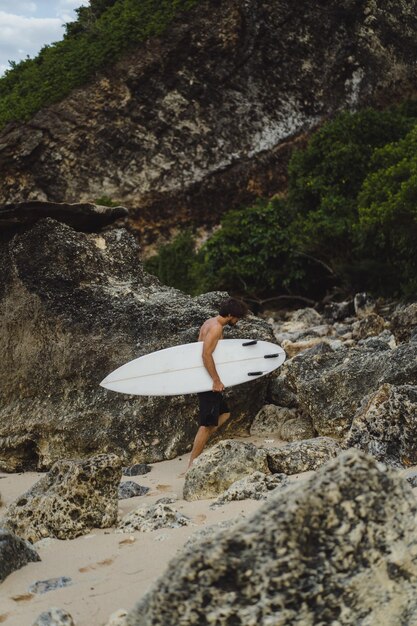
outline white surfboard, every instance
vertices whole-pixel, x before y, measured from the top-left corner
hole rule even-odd
[[[135,359],[116,369],[103,380],[99,385],[114,391],[127,394],[156,396],[163,395],[181,395],[212,390],[212,380],[203,364],[202,358],[203,342],[196,342],[160,350]],[[261,377],[279,367],[284,361],[286,356],[284,350],[279,346],[270,342],[247,339],[227,339],[219,341],[213,354],[216,368],[225,387],[237,385]]]

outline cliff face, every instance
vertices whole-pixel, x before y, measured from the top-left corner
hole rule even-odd
[[[191,12],[178,16],[168,32],[138,48],[83,89],[75,90],[66,100],[37,113],[29,123],[9,125],[0,136],[0,203],[34,200],[77,202],[108,196],[131,208],[131,217],[149,242],[161,230],[178,226],[190,219],[205,226],[215,223],[222,211],[252,200],[256,195],[278,193],[285,185],[285,167],[293,145],[303,141],[304,134],[337,110],[370,104],[384,105],[413,93],[417,47],[417,2],[409,0],[329,0],[322,3],[254,0],[204,0]]]

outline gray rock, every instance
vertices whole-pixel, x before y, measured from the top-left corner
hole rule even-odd
[[[185,548],[187,549],[197,545],[208,538],[214,537],[219,534],[219,532],[229,529],[235,526],[242,521],[242,516],[220,521],[218,523],[203,527],[194,532],[189,538],[185,544]]]
[[[171,561],[166,571],[130,613],[127,620],[128,626],[208,626],[212,624],[223,626],[234,624],[241,626],[302,626],[317,624],[349,626],[353,624],[395,626],[402,624],[415,624],[417,619],[417,505],[411,490],[405,481],[360,451],[352,450],[329,462],[307,481],[287,486],[268,501],[249,519],[191,546]]]
[[[298,404],[296,396],[291,390],[288,384],[285,373],[281,373],[280,375],[272,379],[269,386],[268,392],[268,396],[273,403],[282,407],[292,408],[296,408]]]
[[[267,404],[256,415],[252,423],[250,430],[251,435],[275,434],[280,435],[283,424],[287,421],[295,418],[298,414],[297,410],[279,406],[272,404]]]
[[[228,294],[217,292],[193,298],[174,289],[163,286],[143,270],[136,241],[124,228],[92,233],[79,232],[65,224],[47,218],[40,220],[32,227],[18,233],[6,243],[0,242],[0,369],[0,469],[13,472],[22,469],[47,469],[58,459],[86,457],[111,450],[121,457],[124,465],[172,458],[190,448],[197,429],[197,404],[195,396],[148,397],[130,396],[105,390],[98,384],[108,373],[127,361],[155,350],[196,340],[199,328],[206,318],[217,313],[217,306]],[[228,400],[233,414],[231,425],[236,431],[247,432],[252,417],[264,403],[268,381],[263,378],[231,390]],[[243,337],[272,340],[272,331],[266,322],[250,317],[226,332],[226,337]]]
[[[12,572],[19,569],[30,562],[40,561],[39,555],[28,542],[22,539],[7,529],[0,527],[0,583]]]
[[[342,321],[351,316],[354,312],[354,305],[352,301],[338,302],[340,303],[333,302],[326,305],[324,309],[324,315],[325,319],[335,322],[338,321]]]
[[[135,465],[128,467],[124,467],[121,473],[125,476],[133,476],[142,475],[146,474],[150,472],[152,468],[149,465],[145,464],[135,464]]]
[[[354,417],[351,428],[344,441],[344,447],[358,447],[379,460],[399,467],[417,464],[417,386],[405,385],[396,386],[385,383],[364,402]]]
[[[34,594],[42,594],[69,586],[73,584],[72,578],[64,576],[63,577],[59,577],[41,581],[38,581],[30,585],[28,591]]]
[[[354,298],[354,308],[355,314],[358,319],[362,319],[367,317],[372,314],[376,313],[376,303],[374,298],[369,294],[365,292],[357,293]]]
[[[150,488],[143,486],[138,484],[133,481],[127,481],[120,483],[118,490],[118,499],[126,499],[138,496],[144,495],[150,491]]]
[[[258,471],[265,473],[269,473],[265,450],[258,450],[255,445],[248,443],[243,443],[231,440],[225,440],[200,455],[190,469],[186,473],[183,492],[184,498],[189,501],[210,498],[218,496],[237,480]]]
[[[317,434],[313,426],[312,419],[308,416],[298,414],[298,415],[285,421],[282,425],[280,433],[281,440],[292,442],[314,438]]]
[[[181,514],[167,504],[160,502],[150,506],[143,506],[139,507],[125,516],[118,525],[118,532],[129,533],[136,531],[149,532],[163,528],[177,528],[182,526],[186,526],[190,524],[190,518]]]
[[[376,336],[380,335],[385,329],[386,325],[385,320],[380,316],[374,313],[359,320],[353,324],[353,331],[352,335],[354,339],[358,340]]]
[[[87,533],[93,528],[106,528],[112,526],[117,521],[118,505],[117,491],[121,476],[121,461],[115,454],[99,455],[83,461],[58,461],[48,473],[6,509],[1,525],[23,538],[35,542],[46,537],[54,537],[60,539],[71,539]]]
[[[391,321],[391,329],[396,338],[400,342],[409,341],[414,332],[417,330],[417,302],[407,305],[399,305],[394,312]]]
[[[274,405],[265,405],[255,417],[250,430],[251,435],[275,434],[279,438],[285,441],[293,441],[312,438],[316,435],[313,427],[311,417],[302,415],[297,409],[291,409]]]
[[[33,626],[75,626],[72,616],[66,611],[62,609],[55,607],[41,613],[32,625]]]
[[[254,472],[254,473],[239,480],[234,483],[210,505],[210,508],[216,508],[228,502],[248,499],[263,500],[268,499],[274,490],[287,484],[287,478],[285,474],[278,474],[268,475],[261,472]]]
[[[328,437],[318,437],[309,440],[293,442],[278,448],[270,448],[266,449],[269,468],[274,473],[283,473],[289,475],[307,471],[316,470],[329,460],[335,457],[343,451],[338,442]]]
[[[385,342],[381,342],[377,351],[371,347],[365,346],[330,352],[319,355],[308,352],[294,358],[286,367],[286,379],[297,397],[301,409],[312,418],[314,428],[320,435],[341,437],[345,435],[350,427],[354,416],[364,397],[375,391],[385,382],[395,385],[410,384],[417,384],[417,344],[412,343],[400,345],[392,351]]]

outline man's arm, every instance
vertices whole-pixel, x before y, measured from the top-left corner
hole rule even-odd
[[[205,367],[213,380],[213,384],[212,391],[223,391],[224,386],[217,372],[213,357],[213,353],[221,336],[222,332],[221,328],[218,329],[214,327],[208,331],[203,343],[203,362]]]

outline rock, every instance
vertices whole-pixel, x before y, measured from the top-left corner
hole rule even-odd
[[[340,110],[385,104],[403,99],[414,89],[417,20],[409,5],[387,0],[359,7],[352,3],[306,6],[294,13],[292,1],[263,3],[258,0],[230,0],[226,3],[208,0],[180,13],[163,33],[126,52],[117,64],[108,65],[61,101],[38,112],[31,121],[9,124],[0,135],[0,203],[36,200],[83,202],[105,195],[131,208],[130,216],[143,241],[150,242],[170,230],[184,227],[198,215],[199,224],[211,226],[219,222],[219,214],[234,207],[247,206],[258,197],[269,197],[287,188],[287,163],[293,149],[304,142],[306,133]],[[301,45],[293,44],[303,32]]]
[[[345,435],[351,426],[352,420],[364,397],[375,391],[385,382],[395,385],[410,384],[417,384],[417,343],[404,344],[391,351],[385,342],[380,342],[380,348],[376,351],[371,347],[363,346],[316,355],[307,352],[294,358],[286,367],[286,379],[292,390],[297,396],[300,408],[312,418],[314,428],[320,435],[341,437]]]
[[[250,434],[253,435],[276,434],[278,436],[280,436],[282,426],[287,420],[294,419],[298,414],[297,410],[269,404],[263,407],[256,415],[250,429]]]
[[[234,483],[210,505],[210,508],[216,508],[228,502],[248,499],[263,500],[267,499],[276,488],[287,484],[287,478],[285,474],[278,474],[268,475],[261,472],[254,472],[254,473],[239,480]]]
[[[327,304],[324,308],[324,315],[325,319],[335,322],[339,322],[344,320],[354,314],[354,305],[352,301],[347,301],[338,303],[334,302]]]
[[[329,460],[335,457],[342,452],[342,448],[338,442],[328,437],[319,437],[308,440],[293,442],[278,448],[270,448],[266,449],[268,464],[269,468],[272,473],[281,473],[290,475],[307,471],[316,470]]]
[[[87,533],[93,528],[106,528],[112,526],[117,520],[118,506],[117,491],[121,476],[121,461],[115,454],[99,455],[83,461],[58,461],[48,473],[37,482],[24,494],[8,507],[1,521],[2,525],[24,539],[34,542],[46,537],[52,537],[60,539],[71,539]]]
[[[5,528],[0,527],[0,583],[11,573],[19,569],[30,562],[40,561],[40,557],[30,544]]]
[[[397,466],[407,466],[417,464],[417,386],[405,385],[396,386],[388,384],[384,384],[365,401],[354,417],[351,428],[344,441],[344,447],[358,447],[379,460]]]
[[[417,488],[417,470],[415,469],[410,469],[403,474],[401,475],[405,478],[412,488]]]
[[[163,528],[176,528],[189,525],[191,519],[179,513],[169,505],[161,503],[157,503],[150,506],[142,506],[127,514],[121,521],[118,526],[119,531],[125,533],[130,533],[138,530],[142,532],[149,532]]]
[[[64,576],[62,577],[54,578],[46,580],[36,582],[29,586],[28,591],[33,594],[42,594],[69,586],[73,584],[72,578]]]
[[[366,346],[375,350],[386,349],[387,345],[391,349],[397,348],[397,344],[394,335],[387,329],[375,337],[372,336],[365,339],[360,339],[357,343],[358,346]]]
[[[9,231],[8,236],[15,232],[19,232],[24,227],[31,226],[42,218],[49,217],[69,225],[78,230],[93,232],[102,228],[128,215],[128,210],[124,207],[111,207],[98,205],[90,203],[76,203],[72,204],[42,201],[32,201],[30,202],[19,202],[0,207],[0,226],[3,236],[5,231]]]
[[[208,526],[204,526],[196,531],[190,536],[185,545],[185,548],[192,548],[192,546],[199,544],[206,539],[216,536],[219,532],[230,528],[235,526],[243,520],[241,515],[234,518],[230,518],[214,524]]]
[[[282,407],[292,408],[296,408],[298,404],[296,396],[291,390],[287,381],[286,376],[283,372],[285,371],[285,366],[281,371],[280,375],[272,379],[269,385],[268,396],[273,403]]]
[[[48,610],[41,613],[32,625],[33,626],[75,626],[72,616],[66,611],[62,609],[58,608],[52,608]]]
[[[143,270],[136,241],[126,229],[119,228],[97,233],[79,232],[65,224],[48,217],[14,235],[8,242],[0,242],[0,402],[0,470],[10,471],[49,469],[55,461],[64,458],[81,458],[110,451],[120,455],[124,466],[173,458],[190,448],[198,426],[196,397],[192,396],[151,397],[129,396],[112,392],[100,387],[99,382],[118,366],[141,355],[169,346],[196,341],[201,323],[218,311],[218,305],[228,294],[216,292],[193,298],[177,290],[163,286]],[[231,390],[228,399],[232,412],[230,426],[236,432],[248,432],[250,421],[264,403],[268,381],[263,378]],[[244,337],[270,340],[274,337],[267,323],[251,316],[226,332],[226,337]]]
[[[314,338],[306,341],[298,341],[294,343],[288,340],[282,341],[282,346],[286,353],[288,358],[292,358],[300,353],[310,349],[324,342],[322,338]]]
[[[310,438],[315,436],[315,432],[310,417],[301,415],[298,410],[272,405],[265,405],[255,417],[250,430],[251,435],[275,434],[281,439],[285,441],[291,441]]]
[[[409,341],[415,330],[417,330],[417,302],[416,302],[406,306],[402,305],[398,306],[394,312],[391,321],[391,328],[393,333],[398,341],[401,342]]]
[[[112,614],[109,619],[105,626],[127,626],[127,616],[128,612],[124,609],[119,609]]]
[[[133,476],[142,475],[146,474],[150,472],[152,468],[149,465],[145,464],[135,464],[135,465],[128,467],[123,468],[122,473],[125,476]]]
[[[353,324],[353,338],[357,340],[364,339],[375,336],[380,335],[384,330],[386,325],[384,319],[380,316],[374,313],[363,318]]]
[[[198,625],[283,626],[376,624],[391,626],[415,623],[417,618],[417,505],[412,491],[403,479],[360,451],[353,450],[345,452],[321,468],[309,479],[280,490],[251,517],[228,530],[223,530],[185,550],[171,561],[166,571],[147,594],[128,614],[128,626],[191,626]]]
[[[354,310],[355,314],[358,319],[362,319],[367,317],[372,314],[376,314],[376,303],[373,297],[369,294],[365,292],[357,293],[354,298]]]
[[[118,490],[118,499],[126,499],[138,496],[144,495],[150,491],[150,488],[143,486],[138,484],[133,481],[127,481],[120,483]]]
[[[286,420],[281,427],[280,436],[282,440],[290,442],[304,440],[314,438],[317,434],[313,426],[311,417],[299,414],[296,417]]]
[[[269,472],[265,451],[257,449],[255,445],[248,443],[243,443],[231,440],[225,440],[200,455],[190,469],[186,473],[183,492],[184,499],[188,501],[211,498],[220,494],[237,480],[258,471],[268,474]]]

